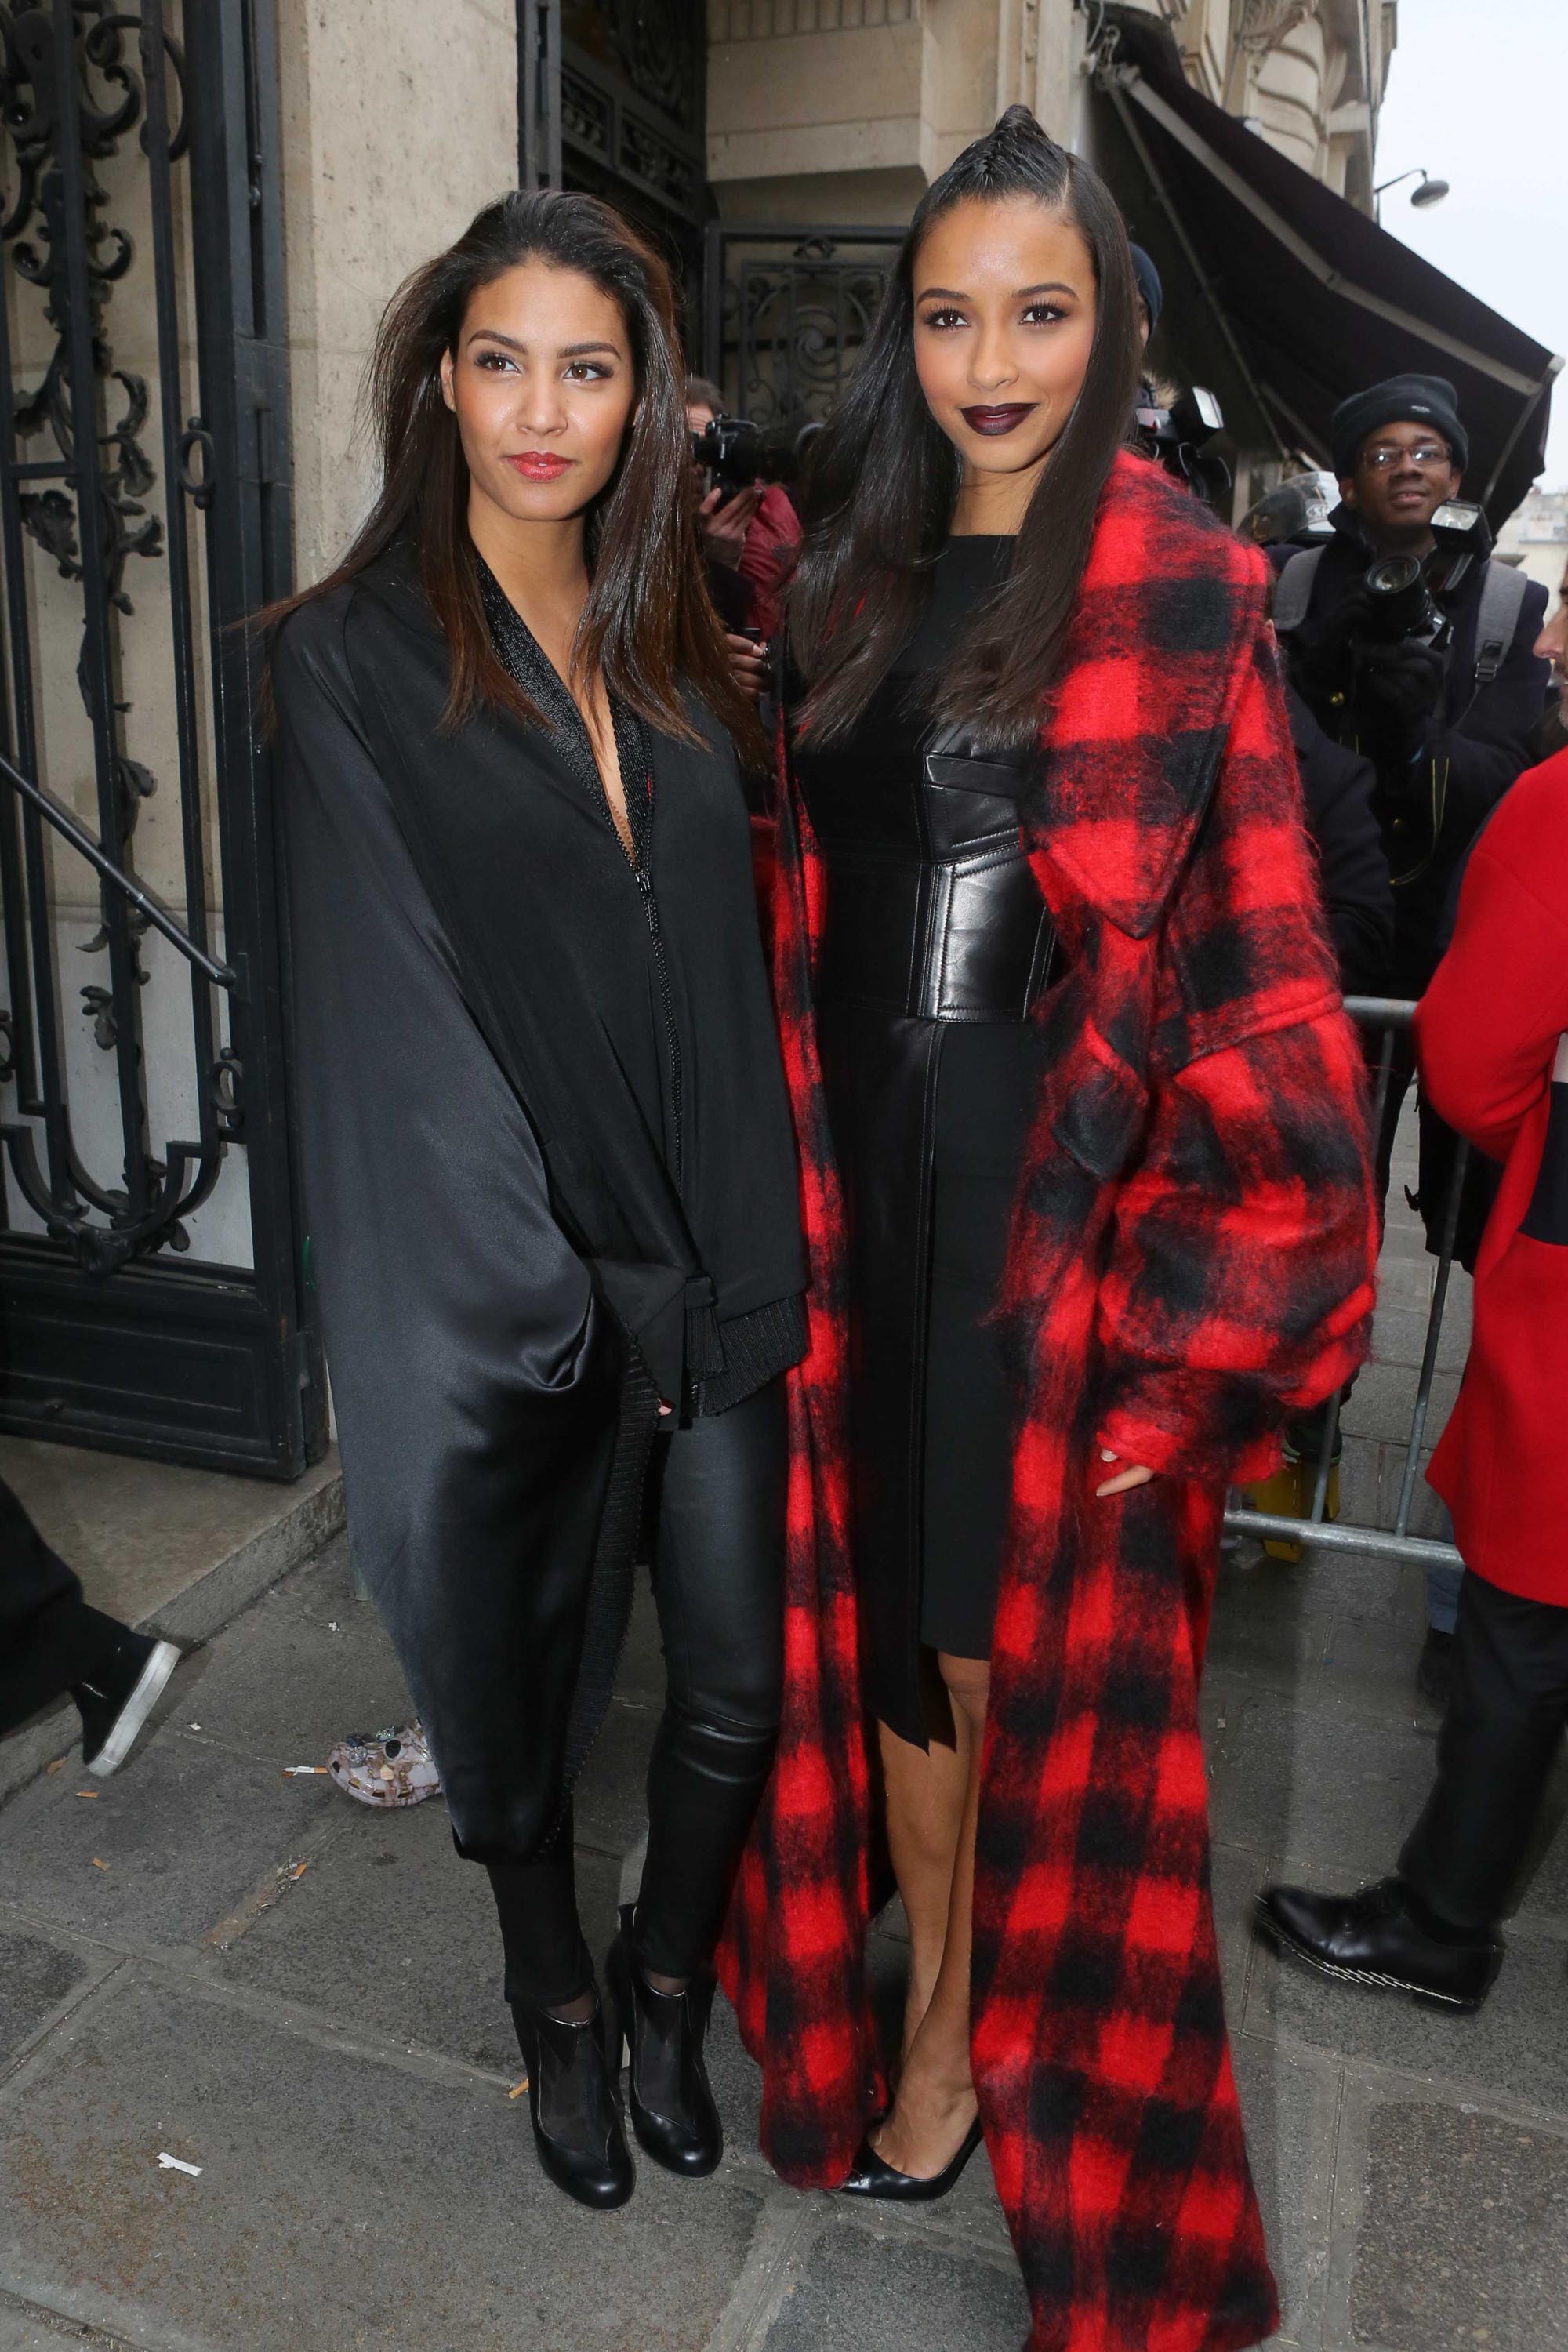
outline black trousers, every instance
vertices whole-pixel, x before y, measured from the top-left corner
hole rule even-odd
[[[1393,1034],[1387,1087],[1373,1148],[1375,1196],[1380,1219],[1386,1219],[1386,1197],[1391,1179],[1393,1151],[1405,1101],[1415,1076],[1415,1045],[1410,1031],[1398,1029]],[[1375,1095],[1383,1045],[1382,1034],[1373,1032],[1365,1036],[1364,1048],[1370,1087]]]
[[[0,1480],[0,1736],[104,1667],[112,1657],[124,1631],[120,1622],[86,1604],[77,1575],[42,1539],[14,1492]]]
[[[640,1958],[656,1973],[688,1977],[707,1959],[718,1937],[742,1851],[772,1764],[782,1695],[784,1521],[788,1450],[785,1387],[781,1378],[722,1414],[699,1418],[655,1441],[653,1589],[667,1671],[667,1701],[651,1755],[647,1782],[649,1841],[634,1927]],[[530,1864],[489,1866],[505,1945],[507,1999],[556,2009],[589,1988],[594,1975],[575,1906],[570,1821],[549,1855]]]
[[[1498,1923],[1530,1842],[1542,1794],[1568,1723],[1568,1608],[1516,1598],[1468,1570],[1462,1581],[1452,1658],[1451,1696],[1439,1739],[1437,1781],[1400,1858],[1400,1874],[1439,1918],[1463,1929],[1490,1929]]]

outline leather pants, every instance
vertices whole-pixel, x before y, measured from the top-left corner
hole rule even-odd
[[[1451,1666],[1451,1696],[1438,1741],[1436,1781],[1400,1858],[1399,1872],[1428,1907],[1448,1925],[1476,1932],[1495,1930],[1536,1827],[1540,1807],[1568,1724],[1568,1609],[1510,1595],[1468,1570],[1462,1581]]]
[[[784,1380],[777,1379],[721,1414],[701,1417],[657,1438],[651,1478],[655,1521],[651,1577],[667,1670],[666,1704],[650,1758],[647,1780],[649,1840],[635,1922],[638,1957],[646,1968],[674,1977],[688,1977],[709,1958],[721,1926],[738,1862],[772,1764],[782,1695],[787,1414]],[[574,1884],[572,1826],[569,1818],[549,1853],[531,1863],[489,1865],[505,1947],[507,1999],[563,2009],[590,1987],[594,1968],[579,1927]]]

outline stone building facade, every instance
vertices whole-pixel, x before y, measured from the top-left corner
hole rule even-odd
[[[1498,534],[1498,552],[1507,560],[1517,562],[1531,579],[1542,583],[1555,601],[1568,574],[1568,489],[1532,488]]]
[[[1064,0],[709,0],[708,171],[723,218],[899,222],[931,179],[1007,104],[1023,100],[1064,144],[1093,147],[1086,92],[1094,37],[1106,11]],[[1146,13],[1171,26],[1190,82],[1307,171],[1363,210],[1371,211],[1376,119],[1395,34],[1395,0],[1364,7],[1362,0],[1149,0]]]

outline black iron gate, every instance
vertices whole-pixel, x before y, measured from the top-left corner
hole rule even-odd
[[[562,185],[602,196],[661,245],[678,281],[696,299],[700,268],[701,228],[708,208],[704,138],[707,42],[703,11],[689,0],[519,0],[520,185]]]
[[[711,223],[705,236],[702,371],[723,388],[734,412],[764,425],[824,418],[854,364],[882,297],[903,231],[866,226],[740,226]]]
[[[0,883],[8,996],[0,1126],[0,1429],[216,1467],[295,1476],[325,1443],[324,1385],[301,1295],[286,1097],[279,921],[267,778],[245,615],[289,587],[290,555],[273,0],[50,0],[0,11],[0,151],[5,173],[0,317],[0,546],[5,611]]]

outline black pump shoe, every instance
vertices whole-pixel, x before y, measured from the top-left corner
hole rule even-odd
[[[603,2011],[597,2001],[590,2017],[581,2021],[562,2021],[535,2007],[513,2001],[512,2014],[528,2074],[530,2113],[542,2166],[550,2179],[574,2200],[593,2210],[609,2210],[625,2204],[634,2192],[635,2172],[622,2126],[613,2069],[605,2055]]]
[[[983,2139],[982,2124],[977,2115],[957,2153],[939,2174],[927,2177],[907,2175],[888,2165],[867,2140],[863,2139],[847,2177],[840,2185],[839,2193],[887,2201],[908,2202],[933,2201],[951,2192]]]
[[[620,1908],[621,1926],[605,1964],[615,2032],[629,2054],[629,2107],[636,2137],[645,2153],[669,2171],[689,2179],[708,2175],[718,2166],[723,2148],[722,2126],[706,2074],[702,2046],[714,1991],[710,1972],[696,1975],[678,1996],[652,1989],[637,1958],[633,1939],[633,1906]]]
[[[1322,1895],[1303,1888],[1272,1885],[1257,1900],[1258,1928],[1284,1954],[1330,1976],[1375,1988],[1406,1992],[1418,2000],[1466,2011],[1480,2008],[1502,1963],[1502,1939],[1483,1931],[1472,1936],[1444,1928],[1426,1912],[1402,1880],[1393,1875],[1347,1896]]]

